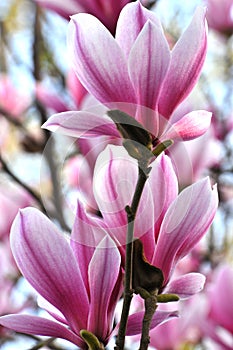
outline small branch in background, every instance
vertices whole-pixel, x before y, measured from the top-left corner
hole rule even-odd
[[[41,341],[37,344],[28,350],[37,350],[42,348],[42,347],[50,345],[55,339],[56,338],[48,338],[50,339],[43,340]]]
[[[34,198],[41,208],[41,210],[45,213],[47,213],[46,209],[39,195],[30,187],[26,184],[13,173],[10,169],[5,161],[0,154],[0,162],[2,166],[2,170],[6,172],[13,180],[23,188]]]
[[[59,346],[53,343],[57,339],[53,337],[46,339],[42,340],[40,337],[30,334],[23,333],[17,332],[18,335],[35,340],[35,341],[39,343],[27,350],[37,350],[45,346],[50,349],[53,350],[64,350],[64,348]]]
[[[7,121],[13,125],[18,128],[25,133],[27,133],[27,131],[24,125],[17,119],[11,114],[0,106],[0,113]]]
[[[65,221],[62,202],[63,202],[62,193],[60,185],[60,180],[58,174],[57,163],[54,156],[55,150],[55,144],[50,132],[44,129],[45,142],[44,143],[44,153],[50,172],[53,189],[53,204],[55,208],[55,212],[56,218],[59,222],[61,226],[64,230],[68,231],[70,230]],[[33,52],[33,75],[36,83],[42,79],[41,72],[41,51],[43,48],[43,39],[41,31],[41,11],[40,7],[35,4],[35,16],[34,29]],[[36,100],[36,106],[41,118],[41,125],[47,120],[47,116],[46,111],[44,107],[40,102]]]

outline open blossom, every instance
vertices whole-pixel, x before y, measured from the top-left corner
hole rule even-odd
[[[14,87],[13,83],[7,75],[2,74],[1,76],[0,74],[0,109],[5,112],[10,113],[11,116],[19,118],[22,113],[29,107],[30,101],[29,97],[23,94],[18,90]]]
[[[120,253],[112,240],[103,229],[92,229],[87,227],[82,232],[75,221],[70,242],[61,234],[53,223],[35,208],[27,208],[20,211],[13,224],[11,234],[11,246],[14,256],[19,268],[25,277],[40,295],[40,305],[50,313],[54,320],[22,314],[4,316],[0,318],[0,325],[25,333],[63,338],[86,350],[87,346],[79,334],[82,329],[87,330],[95,335],[105,346],[114,330],[113,321],[116,304],[122,293],[122,273]],[[128,335],[135,334],[135,328],[140,334],[143,313],[140,312],[131,316],[129,323]],[[174,312],[159,312],[153,318],[152,327],[176,315]],[[88,245],[80,243],[82,236],[86,237]]]
[[[118,20],[115,39],[97,18],[89,14],[79,14],[72,16],[69,26],[68,35],[68,44],[73,64],[73,68],[84,87],[99,101],[111,109],[119,109],[127,112],[138,120],[153,136],[153,140],[176,139],[190,140],[201,135],[207,130],[210,123],[211,113],[204,111],[197,111],[182,115],[174,124],[170,124],[170,118],[174,110],[189,94],[196,83],[205,59],[207,44],[207,36],[205,14],[205,9],[201,8],[197,9],[190,24],[171,51],[163,32],[161,24],[153,12],[149,11],[137,1],[125,6],[121,12]],[[119,134],[110,118],[83,111],[81,112],[67,112],[52,116],[44,126],[51,130],[56,130],[74,136],[90,137],[105,134],[119,138]]]
[[[226,264],[221,266],[217,269],[213,275],[213,280],[211,285],[207,294],[209,306],[208,322],[212,325],[213,329],[221,327],[228,331],[231,335],[233,341],[233,325],[232,321],[233,317],[233,303],[231,298],[233,291],[233,269],[231,265]],[[216,296],[218,297],[216,301]]]
[[[215,30],[222,33],[228,33],[231,35],[233,32],[233,0],[206,0],[207,10],[207,18],[209,26]]]
[[[32,198],[24,191],[20,187],[16,186],[8,186],[1,184],[0,187],[0,209],[1,213],[0,222],[0,240],[8,239],[10,233],[10,229],[14,219],[19,209],[33,204]]]
[[[50,9],[56,12],[60,15],[67,19],[72,15],[81,12],[85,12],[94,15],[114,34],[117,20],[119,14],[121,10],[129,1],[129,0],[96,0],[68,0],[64,1],[50,0],[35,0],[38,4],[42,6]]]
[[[212,190],[209,178],[203,179],[187,188],[178,195],[177,179],[170,160],[166,155],[159,158],[151,164],[152,169],[142,195],[135,221],[135,237],[143,241],[145,257],[150,263],[162,270],[164,277],[163,290],[172,291],[182,296],[188,296],[194,294],[202,288],[205,278],[199,274],[189,274],[179,277],[176,281],[171,279],[174,268],[180,259],[189,253],[207,231],[213,220],[218,204],[217,192],[215,186]],[[132,201],[132,195],[137,179],[137,163],[129,156],[122,146],[107,146],[106,150],[100,154],[97,160],[93,180],[95,200],[102,215],[102,219],[87,215],[80,202],[77,213],[78,217],[77,223],[82,231],[84,226],[103,227],[108,231],[117,244],[124,260],[125,252],[125,241],[127,226],[127,218],[124,207]]]

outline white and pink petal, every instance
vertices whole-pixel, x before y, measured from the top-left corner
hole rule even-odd
[[[71,20],[68,27],[68,47],[74,70],[84,87],[98,100],[103,103],[126,102],[135,103],[135,94],[129,76],[126,60],[123,52],[111,34],[97,18],[89,14],[80,13],[71,17]]]
[[[69,111],[61,113],[52,115],[41,127],[54,132],[69,136],[80,138],[89,138],[101,136],[106,135],[116,138],[120,138],[120,135],[113,121],[105,115],[99,116],[90,112],[84,111]]]
[[[38,210],[33,208],[27,208],[20,211],[13,223],[10,236],[12,252],[19,268],[25,277],[34,288],[50,303],[60,310],[73,330],[78,331],[86,326],[89,304],[87,293],[82,278],[78,265],[72,250],[67,240],[50,220]]]

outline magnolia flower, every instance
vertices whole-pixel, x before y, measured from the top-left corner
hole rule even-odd
[[[10,238],[12,251],[19,268],[25,277],[40,295],[40,305],[48,311],[54,320],[23,314],[4,316],[0,318],[0,325],[25,333],[64,338],[83,349],[87,349],[87,345],[79,334],[82,329],[93,333],[105,346],[113,332],[113,318],[116,304],[122,292],[122,277],[120,253],[112,240],[103,229],[93,229],[79,230],[80,226],[75,222],[72,233],[70,243],[46,217],[35,208],[27,208],[20,211],[13,224]],[[131,316],[129,320],[128,335],[140,333],[143,313],[141,312]],[[159,312],[153,317],[152,328],[177,314],[174,312]],[[78,243],[83,236],[87,238],[88,245]]]
[[[187,300],[183,300],[178,303],[178,308],[180,313],[180,317],[172,320],[156,328],[150,332],[150,345],[158,350],[177,349],[182,349],[185,343],[187,347],[198,344],[203,334],[200,325],[202,323],[207,307],[207,303],[205,299],[202,294],[197,294],[192,298]],[[164,310],[169,309],[169,304],[160,304],[159,308]]]
[[[22,113],[28,108],[30,104],[30,100],[29,97],[23,94],[18,90],[14,87],[13,83],[7,75],[2,74],[1,76],[0,74],[0,114],[5,112],[10,114],[11,116],[15,118],[19,118]]]
[[[215,326],[216,327],[220,326],[224,328],[233,336],[233,326],[232,322],[233,318],[233,308],[231,296],[233,292],[233,270],[232,266],[228,265],[223,265],[214,273],[212,285],[208,293],[208,300],[210,307],[210,311],[208,316],[210,321],[214,322]],[[218,295],[218,302],[216,299],[216,295]]]
[[[207,17],[209,26],[215,30],[220,32],[223,33],[229,33],[230,36],[233,32],[233,0],[206,0],[207,10]]]
[[[186,297],[196,293],[203,287],[204,277],[199,274],[187,274],[171,281],[173,270],[180,259],[189,253],[207,231],[213,220],[218,204],[217,192],[216,187],[212,188],[208,177],[184,189],[178,196],[178,185],[176,176],[170,160],[166,155],[156,159],[151,165],[152,169],[144,189],[135,220],[135,237],[140,239],[143,243],[145,256],[149,263],[161,269],[164,276],[164,281],[162,291],[170,291]],[[108,146],[99,156],[96,163],[93,182],[95,200],[102,215],[102,219],[87,215],[80,202],[77,211],[79,230],[85,231],[85,227],[103,227],[116,242],[124,261],[125,251],[125,243],[127,227],[127,218],[124,207],[131,202],[137,179],[137,162],[129,156],[122,146]],[[87,238],[83,237],[81,242]]]
[[[119,14],[121,10],[130,0],[98,0],[70,0],[66,1],[48,0],[35,0],[38,4],[42,6],[50,9],[56,12],[60,15],[69,20],[69,16],[79,12],[86,12],[96,16],[114,35],[117,19]]]
[[[204,111],[192,112],[180,117],[175,123],[170,122],[170,118],[174,110],[189,94],[196,83],[205,59],[207,44],[207,33],[205,15],[205,11],[202,7],[197,9],[190,24],[171,52],[159,21],[153,12],[149,11],[137,1],[126,5],[122,10],[117,23],[116,35],[115,39],[97,18],[89,14],[79,14],[72,16],[68,31],[68,45],[73,64],[73,68],[84,87],[99,101],[111,109],[120,109],[135,117],[152,135],[153,141],[168,139],[177,139],[188,140],[202,135],[207,129],[210,123],[211,113]],[[78,137],[90,137],[104,135],[119,137],[118,131],[110,118],[101,116],[94,112],[86,111],[74,112],[70,111],[52,116],[43,126],[49,129]]]
[[[30,205],[33,205],[33,201],[29,194],[22,190],[20,187],[11,185],[6,186],[6,184],[0,184],[0,209],[1,213],[0,220],[0,239],[3,240],[7,239],[10,233],[10,229],[14,219],[19,209],[19,208],[23,208]]]

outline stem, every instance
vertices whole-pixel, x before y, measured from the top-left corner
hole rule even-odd
[[[145,300],[145,312],[143,320],[142,334],[141,337],[140,346],[139,350],[147,350],[150,342],[149,332],[150,330],[150,326],[152,319],[157,307],[157,301],[156,294],[150,294]]]
[[[123,350],[124,348],[125,338],[128,319],[130,306],[133,294],[132,287],[132,272],[133,250],[134,225],[136,214],[142,193],[144,187],[150,171],[150,168],[148,168],[148,161],[144,163],[138,163],[138,178],[136,187],[131,206],[127,206],[126,209],[128,225],[127,227],[126,250],[125,274],[124,281],[124,295],[123,306],[120,323],[118,335],[116,342],[115,350]]]

